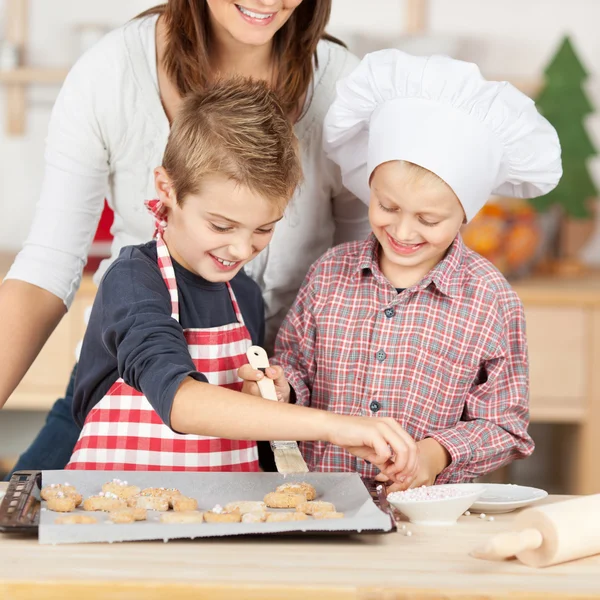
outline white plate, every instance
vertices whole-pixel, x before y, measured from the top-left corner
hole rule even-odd
[[[510,484],[480,484],[485,487],[485,491],[471,507],[469,510],[474,512],[495,513],[503,513],[512,511],[531,504],[548,496],[548,494],[545,490],[529,487]]]

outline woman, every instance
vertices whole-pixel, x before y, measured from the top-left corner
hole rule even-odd
[[[271,341],[294,297],[310,264],[334,243],[365,237],[368,230],[366,207],[342,188],[339,171],[324,155],[321,145],[322,122],[334,95],[336,82],[355,66],[358,60],[323,32],[330,14],[331,0],[243,0],[244,5],[228,0],[170,0],[167,4],[155,7],[109,35],[82,57],[69,73],[52,112],[46,150],[46,171],[40,200],[29,238],[0,289],[0,360],[4,370],[0,383],[0,407],[4,404],[70,305],[80,283],[82,270],[106,195],[115,211],[113,253],[94,276],[97,283],[122,246],[151,240],[153,221],[144,211],[143,201],[154,196],[152,169],[161,162],[171,120],[183,96],[192,89],[199,89],[216,76],[238,74],[267,80],[278,91],[294,125],[301,146],[304,180],[268,248],[246,270],[260,285],[267,305],[267,334]],[[16,469],[61,469],[67,463],[80,432],[71,417],[73,375],[65,396],[55,404],[41,433],[16,464]]]

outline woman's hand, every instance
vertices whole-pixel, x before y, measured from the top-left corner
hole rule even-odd
[[[262,380],[266,376],[274,381],[277,398],[279,401],[289,403],[290,397],[291,389],[284,375],[282,367],[276,366],[271,366],[266,369],[264,375],[262,371],[254,369],[250,364],[246,364],[238,369],[238,375],[244,382],[241,392],[255,396],[261,396],[259,388],[256,382]]]
[[[409,488],[434,485],[438,474],[447,467],[451,460],[448,451],[440,444],[431,438],[426,438],[416,443],[418,450],[418,464],[416,469],[412,478],[406,478],[403,482],[397,481],[395,482],[384,473],[377,475],[375,479],[379,481],[391,484],[387,487],[387,493],[398,491],[403,491]]]
[[[353,417],[327,413],[330,420],[327,424],[330,433],[327,441],[343,448],[354,455],[374,465],[386,476],[387,480],[397,483],[414,479],[418,464],[417,455],[418,451],[417,445],[409,434],[393,418]]]

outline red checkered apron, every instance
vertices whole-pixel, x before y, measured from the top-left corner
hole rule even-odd
[[[156,471],[259,471],[257,447],[255,442],[230,440],[205,436],[176,434],[164,424],[143,394],[118,379],[88,415],[70,461],[66,469]],[[236,370],[247,361],[245,353],[252,342],[231,286],[227,284],[237,321],[228,325],[204,329],[185,329],[184,333],[190,354],[197,370],[205,375],[209,383],[240,391],[242,384]],[[162,238],[162,232],[166,224],[161,218],[162,207],[158,201],[147,203],[157,220],[157,242],[158,264],[171,297],[173,319],[179,320],[179,302],[174,270],[168,249]]]

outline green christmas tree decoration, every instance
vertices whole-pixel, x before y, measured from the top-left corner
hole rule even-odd
[[[560,205],[566,215],[579,219],[590,218],[588,203],[590,199],[598,195],[598,191],[588,171],[587,162],[589,158],[595,156],[597,152],[585,128],[585,117],[594,112],[594,108],[585,93],[582,86],[588,77],[588,73],[577,55],[568,35],[563,41],[558,51],[545,70],[545,86],[537,100],[537,105],[540,111],[557,130],[562,148],[563,176],[557,188],[545,196],[530,200],[537,210],[545,210],[554,205]]]

